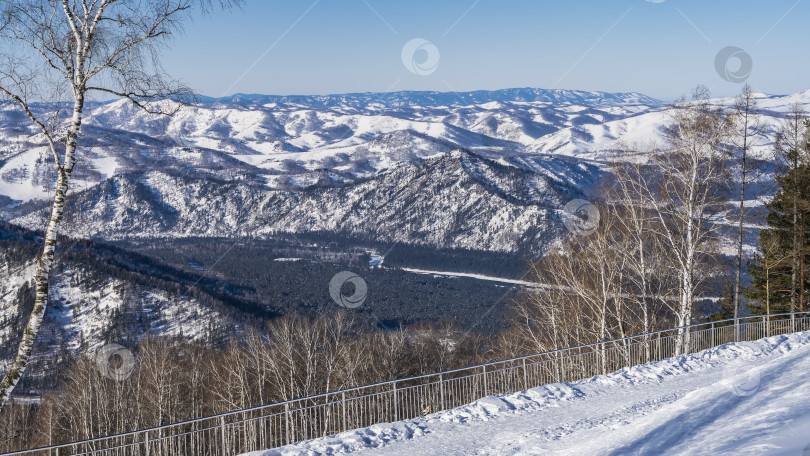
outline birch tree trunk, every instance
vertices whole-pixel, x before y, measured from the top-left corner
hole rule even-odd
[[[733,316],[736,326],[738,322],[741,292],[742,259],[743,255],[745,204],[746,189],[749,167],[748,150],[751,137],[757,134],[756,130],[752,135],[751,127],[758,129],[755,118],[757,106],[750,87],[746,84],[736,102],[740,125],[738,134],[741,138],[740,151],[741,155],[739,160],[741,171],[738,223],[737,255],[736,262],[733,304]]]
[[[76,164],[77,141],[81,128],[85,100],[88,93],[103,93],[106,97],[125,98],[149,114],[172,115],[180,104],[148,102],[191,95],[190,90],[166,78],[160,66],[159,50],[162,42],[181,26],[183,17],[196,5],[204,11],[208,10],[209,0],[95,0],[91,2],[64,0],[0,0],[0,63],[0,94],[20,107],[47,142],[57,173],[55,192],[45,232],[43,249],[38,261],[35,279],[36,287],[35,305],[24,330],[17,354],[0,384],[0,409],[7,400],[31,361],[33,347],[47,310],[50,278],[53,266],[59,226],[63,218],[72,173]],[[72,103],[73,111],[63,136],[59,130],[64,127],[61,107]],[[42,121],[32,108],[34,102],[52,107]],[[242,0],[222,0],[218,3],[225,7]]]
[[[0,384],[0,406],[6,402],[30,363],[34,344],[42,324],[49,301],[49,291],[50,273],[53,265],[59,225],[63,219],[70,179],[75,163],[75,153],[78,133],[81,127],[84,102],[83,94],[77,98],[74,107],[74,112],[68,136],[64,165],[58,169],[58,177],[55,193],[50,212],[50,216],[45,233],[43,250],[38,261],[35,278],[36,294],[34,307],[24,330],[17,354]]]

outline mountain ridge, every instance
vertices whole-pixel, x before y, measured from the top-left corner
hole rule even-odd
[[[371,179],[338,186],[328,183],[295,190],[268,189],[257,181],[217,181],[173,172],[153,171],[115,176],[92,188],[71,195],[69,212],[81,215],[83,221],[71,226],[73,235],[99,239],[204,236],[270,236],[276,232],[299,233],[326,231],[369,238],[376,241],[431,246],[439,248],[482,248],[496,252],[513,252],[523,249],[539,254],[563,229],[558,215],[567,201],[580,196],[601,171],[595,166],[562,157],[539,159],[532,164],[547,171],[541,174],[524,163],[502,163],[461,149],[413,165],[404,164]],[[10,219],[12,223],[32,229],[39,227],[47,215],[47,204]]]
[[[481,104],[495,101],[576,103],[592,105],[603,105],[608,103],[647,104],[659,105],[664,102],[638,92],[614,92],[556,89],[546,89],[530,87],[491,90],[457,91],[419,91],[407,90],[391,92],[352,92],[339,94],[301,95],[246,94],[242,93],[221,97],[199,96],[201,102],[228,103],[238,102],[261,103],[296,104],[305,106],[325,108],[348,104],[353,106],[358,104],[384,101],[394,106],[419,106],[426,107]]]

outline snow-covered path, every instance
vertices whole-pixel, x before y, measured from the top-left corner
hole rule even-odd
[[[252,456],[272,456],[308,454],[411,455],[610,455],[640,454],[645,455],[810,455],[810,331],[753,342],[730,344],[693,355],[682,356],[572,383],[553,384],[510,395],[484,398],[469,405],[423,418],[379,425],[264,452],[253,452]]]

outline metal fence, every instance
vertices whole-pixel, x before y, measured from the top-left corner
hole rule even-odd
[[[341,390],[143,430],[71,443],[7,453],[2,455],[102,455],[106,456],[195,455],[223,456],[276,447],[381,423],[418,417],[428,409],[433,412],[455,408],[489,395],[510,393],[557,382],[570,382],[685,353],[693,353],[734,341],[748,341],[770,336],[810,330],[810,311],[790,314],[751,317],[692,325],[619,339],[557,350],[463,368]]]

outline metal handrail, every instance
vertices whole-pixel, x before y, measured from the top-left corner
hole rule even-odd
[[[3,453],[0,456],[22,455],[57,450],[84,445],[143,435],[191,424],[209,422],[219,419],[223,424],[232,425],[316,407],[308,406],[278,412],[268,415],[224,423],[225,418],[275,407],[279,407],[326,398],[324,405],[339,404],[347,400],[357,400],[390,393],[390,391],[382,391],[346,398],[346,393],[357,392],[368,389],[392,386],[395,392],[399,384],[438,376],[438,380],[416,386],[440,385],[452,381],[472,378],[482,375],[483,370],[483,375],[515,369],[515,366],[506,366],[489,371],[487,367],[507,364],[539,357],[547,357],[547,359],[523,364],[525,366],[538,364],[552,360],[564,360],[570,357],[591,353],[596,353],[621,347],[620,342],[630,342],[635,345],[650,341],[651,337],[667,334],[667,338],[691,333],[691,329],[701,327],[705,330],[714,329],[725,323],[734,322],[733,326],[720,326],[737,328],[751,320],[764,323],[776,317],[791,317],[792,321],[799,315],[810,316],[810,311],[744,317],[692,324],[609,340],[541,352],[464,367],[341,389],[293,399],[250,407],[143,429],[65,443]],[[197,434],[218,429],[219,425],[208,427],[170,435],[156,436],[143,442],[122,443],[90,452],[108,451],[193,434]],[[470,375],[447,378],[447,375],[468,371]],[[588,348],[595,349],[585,353],[580,351]],[[330,396],[338,400],[328,401]],[[580,353],[565,354],[575,351]],[[415,385],[400,388],[405,389]],[[624,344],[625,348],[631,344]]]

